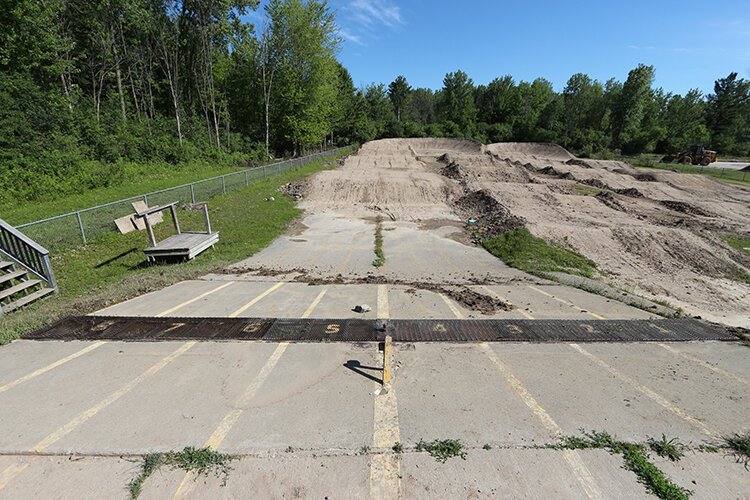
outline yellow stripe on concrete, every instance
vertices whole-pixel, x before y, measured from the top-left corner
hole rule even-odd
[[[168,315],[182,308],[206,297],[221,290],[230,286],[236,282],[228,282],[217,287],[196,297],[164,311],[156,315],[156,317],[163,317]]]
[[[506,302],[511,305],[520,313],[525,317],[532,320],[535,319],[531,314],[522,309],[518,306],[505,297],[487,287],[488,286],[481,285],[480,287],[492,296],[493,296],[502,301]]]
[[[83,355],[107,343],[103,341],[98,341],[66,357],[52,363],[31,373],[6,384],[0,387],[0,393],[4,392],[23,383],[28,381],[45,373]]]
[[[302,319],[309,318],[321,301],[327,292],[329,287],[323,287],[323,288],[307,309],[304,312],[301,316]]]
[[[277,364],[279,360],[289,345],[288,341],[279,344],[260,371],[254,378],[242,394],[233,405],[234,409],[229,412],[222,420],[212,434],[205,443],[204,447],[211,448],[217,450],[222,444],[229,432],[236,423],[251,404],[252,400]],[[183,498],[188,496],[192,492],[195,481],[190,480],[192,474],[186,473],[183,478],[173,496],[173,498]]]
[[[705,434],[714,438],[718,438],[720,433],[709,427],[701,421],[651,389],[639,383],[630,377],[617,370],[601,359],[586,350],[577,344],[571,342],[571,347],[601,367],[620,380],[626,383],[651,399],[658,404],[681,418],[698,429]]]
[[[377,319],[390,319],[388,288],[386,284],[380,284],[377,288]]]
[[[658,343],[659,346],[674,354],[700,365],[714,372],[746,385],[750,385],[750,380],[744,378],[713,365],[699,358],[687,353],[678,350],[666,344]]]
[[[2,491],[10,482],[21,474],[25,470],[29,467],[28,463],[24,464],[13,464],[7,467],[4,471],[0,473],[0,491]]]
[[[400,434],[397,399],[395,389],[389,386],[383,389],[374,399],[374,414],[373,445],[380,452],[372,455],[370,466],[370,498],[380,500],[386,500],[402,498],[400,482],[400,456],[394,453],[391,449],[396,442],[400,442]]]
[[[94,416],[129,392],[139,384],[148,378],[155,374],[195,345],[197,342],[191,341],[184,344],[172,353],[161,360],[137,377],[123,386],[110,396],[75,417],[62,427],[49,435],[42,440],[33,447],[33,452],[41,452],[70,433],[82,424]]]
[[[277,290],[287,282],[283,281],[272,286],[268,289],[240,308],[229,315],[230,319],[238,316],[264,298]]]
[[[522,383],[500,359],[487,343],[482,343],[478,345],[496,366],[514,391],[540,421],[547,430],[554,434],[562,434],[562,429],[529,392]],[[603,498],[602,493],[591,473],[579,455],[575,450],[565,450],[563,456],[566,462],[572,470],[581,487],[589,498]]]
[[[601,320],[607,319],[603,316],[598,314],[582,308],[573,303],[548,293],[533,286],[530,285],[527,287],[539,293],[549,297],[555,300],[568,306],[590,315],[595,318]]]
[[[438,292],[438,294],[441,298],[446,304],[454,315],[456,319],[464,319],[464,317],[460,310],[456,306],[448,297],[443,294]]]

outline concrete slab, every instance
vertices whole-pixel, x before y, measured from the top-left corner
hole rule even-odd
[[[627,376],[664,397],[671,403],[706,425],[710,429],[721,435],[748,430],[747,410],[750,406],[750,386],[738,383],[706,368],[673,355],[660,347],[644,344],[600,345],[588,344],[585,349]]]
[[[403,498],[416,499],[461,498],[524,498],[535,499],[542,498],[571,499],[587,498],[586,492],[565,460],[562,451],[530,449],[509,449],[489,450],[475,449],[468,452],[465,460],[453,458],[442,464],[425,453],[410,453],[402,455],[401,472],[401,483]],[[627,499],[650,498],[636,482],[635,476],[621,468],[621,458],[600,450],[587,450],[577,452],[590,471],[593,481],[602,493],[603,498],[616,498]]]
[[[104,345],[88,354],[83,362],[68,363],[26,383],[20,388],[0,394],[0,405],[3,409],[3,425],[6,430],[0,437],[0,451],[29,451],[41,440],[68,422],[74,417],[111,395],[121,387],[179,348],[184,343],[112,343]]]
[[[0,388],[36,371],[44,368],[69,356],[74,354],[91,345],[91,342],[80,342],[76,341],[61,343],[51,343],[17,340],[3,347],[1,352],[3,361],[0,365]]]
[[[717,499],[738,499],[750,497],[750,474],[744,464],[737,462],[732,456],[721,453],[716,454],[706,453],[688,453],[678,463],[652,456],[654,463],[678,484],[694,492],[694,498]]]
[[[746,362],[750,354],[750,348],[746,345],[739,343],[715,342],[692,342],[688,343],[671,343],[665,344],[672,350],[702,361],[721,370],[728,372],[747,381],[750,385],[750,363]],[[696,363],[695,359],[690,362]]]
[[[203,499],[232,498],[309,498],[348,499],[369,497],[369,469],[367,456],[320,456],[316,457],[297,453],[285,453],[267,458],[246,457],[232,463],[232,469],[225,485],[222,486],[223,477],[210,476],[197,478],[190,493],[190,498]],[[184,476],[183,471],[171,471],[162,469],[147,480],[140,498],[142,500],[172,498]]]
[[[202,447],[226,413],[233,409],[238,398],[259,372],[276,347],[272,343],[200,343],[148,380],[49,448],[51,452],[74,450],[79,453],[109,453],[140,454],[158,451],[178,450],[188,446]]]
[[[6,499],[40,498],[47,499],[85,499],[98,500],[103,498],[124,500],[130,498],[127,488],[128,483],[137,474],[140,467],[140,460],[116,457],[36,456],[0,456],[0,474],[10,466],[15,466],[16,470],[23,469],[20,473],[7,483],[3,489],[0,484],[0,498]]]
[[[210,281],[196,280],[182,282],[160,290],[143,295],[122,303],[114,305],[98,311],[94,314],[101,315],[124,316],[155,316],[187,301],[217,288],[223,284]]]
[[[373,425],[373,393],[379,386],[380,372],[364,367],[376,367],[377,344],[350,345],[346,344],[291,344],[280,359],[271,376],[255,395],[250,406],[229,432],[221,449],[231,453],[244,453],[270,449],[283,450],[290,446],[305,449],[358,448],[369,444],[372,439]],[[361,372],[379,377],[374,381],[347,367],[347,363]]]
[[[495,445],[544,444],[551,442],[553,437],[509,385],[485,353],[473,345],[454,345],[421,343],[414,345],[396,345],[394,385],[397,393],[401,439],[405,445],[413,446],[421,439],[458,439],[470,446],[479,447],[487,443]]]
[[[539,404],[557,423],[565,435],[579,435],[581,429],[607,431],[622,439],[643,442],[650,436],[659,436],[663,433],[689,441],[701,442],[708,437],[671,412],[657,404],[634,388],[623,383],[588,360],[565,344],[503,344],[490,345],[498,358],[510,369]],[[616,353],[624,344],[608,344],[596,347],[603,351]],[[640,349],[645,352],[659,347],[639,344]],[[693,386],[685,385],[683,391],[693,390]],[[593,344],[586,344],[584,348],[589,349]]]
[[[308,317],[321,319],[336,318],[377,318],[377,286],[373,285],[331,285],[326,287],[316,286],[309,287],[313,290],[316,299],[322,290],[326,288],[326,293],[317,305],[312,310]],[[358,304],[369,304],[373,311],[367,313],[357,313],[352,310]],[[312,307],[314,298],[308,303],[307,308]]]

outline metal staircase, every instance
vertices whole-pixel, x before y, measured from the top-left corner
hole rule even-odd
[[[57,287],[50,263],[48,251],[4,221],[0,218],[0,316],[37,301],[57,291]]]

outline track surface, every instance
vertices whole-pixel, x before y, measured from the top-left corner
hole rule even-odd
[[[722,435],[749,430],[750,372],[747,347],[735,342],[672,342],[678,339],[727,338],[697,321],[675,322],[606,298],[530,276],[510,268],[466,240],[463,221],[447,202],[456,186],[416,157],[482,151],[474,142],[428,140],[413,144],[373,143],[341,169],[322,173],[311,180],[301,205],[308,211],[302,223],[263,251],[225,271],[114,305],[57,333],[78,331],[94,340],[46,341],[21,340],[0,349],[0,498],[127,498],[126,484],[138,473],[145,453],[206,446],[239,456],[224,488],[216,477],[196,479],[179,471],[159,470],[145,482],[142,498],[648,498],[648,493],[617,457],[601,450],[567,451],[537,448],[580,430],[606,430],[620,438],[642,442],[663,433],[691,446],[719,440]],[[743,498],[750,489],[750,474],[729,455],[694,452],[675,465],[656,456],[651,459],[678,484],[695,491],[698,498]],[[443,464],[413,449],[420,439],[459,439],[467,448],[466,461],[455,458]],[[377,340],[386,331],[394,335],[391,391],[380,393],[384,359]],[[386,265],[378,269],[372,267],[376,216],[381,215]],[[315,327],[334,342],[286,342]],[[528,342],[483,342],[499,334],[520,334],[509,325],[517,326]],[[533,156],[539,147],[496,146],[497,154],[512,150]],[[557,332],[556,342],[544,343],[540,332]],[[235,341],[240,331],[265,341]],[[352,310],[356,304],[369,304],[372,310],[361,315]],[[559,148],[545,147],[545,155],[565,157]],[[222,341],[197,341],[199,331]],[[393,453],[395,442],[403,443],[404,454]],[[435,338],[473,342],[433,343]]]

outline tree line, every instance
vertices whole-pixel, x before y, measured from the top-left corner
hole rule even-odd
[[[736,72],[715,81],[714,92],[704,96],[698,89],[690,90],[684,96],[653,87],[655,70],[653,66],[641,65],[630,71],[625,83],[612,79],[602,83],[582,73],[572,75],[561,92],[556,92],[549,81],[539,78],[532,82],[516,81],[509,75],[494,79],[486,85],[475,85],[469,76],[460,70],[446,74],[441,89],[412,88],[402,75],[388,85],[373,84],[354,96],[361,103],[354,107],[368,110],[357,123],[354,135],[360,141],[380,137],[425,136],[466,137],[484,142],[533,141],[557,143],[581,155],[632,155],[646,152],[673,153],[695,144],[713,148],[723,155],[750,155],[750,81],[738,77]]]
[[[691,144],[704,144],[724,154],[750,155],[750,83],[733,73],[716,81],[714,92],[706,96],[694,89],[682,96],[653,87],[654,67],[641,65],[631,71],[624,83],[612,79],[602,83],[584,74],[573,75],[560,93],[545,79],[518,82],[508,75],[478,86],[462,70],[446,74],[441,89],[413,88],[402,75],[388,85],[375,83],[358,88],[337,57],[341,45],[334,14],[325,0],[271,0],[260,14],[266,17],[260,30],[246,16],[260,7],[256,0],[9,0],[0,19],[0,205],[18,199],[35,199],[127,182],[128,163],[151,164],[160,169],[192,160],[233,161],[303,154],[313,149],[387,137],[465,137],[487,142],[514,141],[554,141],[580,154],[672,152]]]

